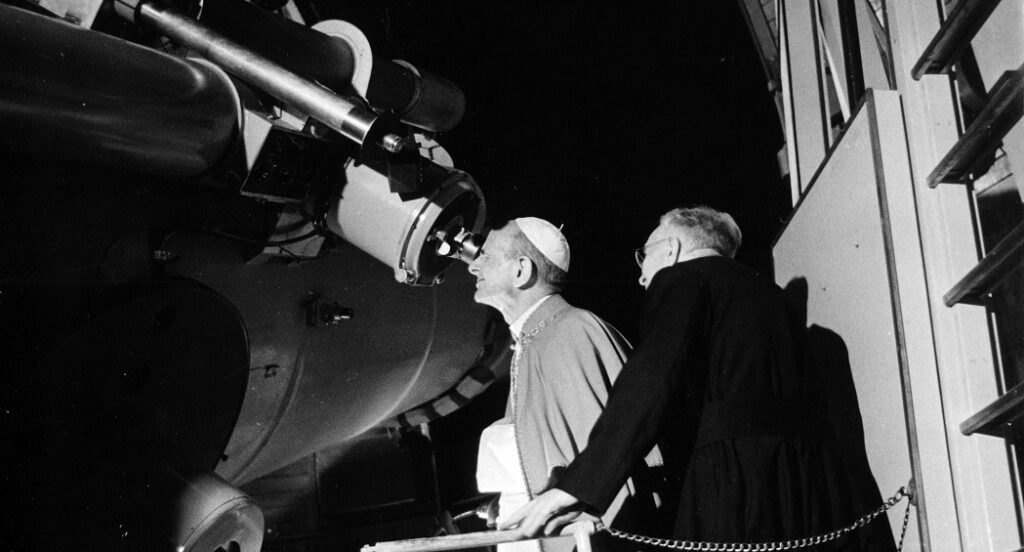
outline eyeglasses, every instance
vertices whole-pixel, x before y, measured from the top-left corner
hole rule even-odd
[[[635,250],[634,252],[634,256],[638,265],[642,268],[643,266],[643,262],[647,255],[647,249],[657,244],[668,240],[672,238],[667,238],[655,241]]]

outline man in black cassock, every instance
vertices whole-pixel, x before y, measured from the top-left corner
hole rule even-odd
[[[677,539],[717,542],[764,542],[813,536],[844,527],[882,503],[876,485],[866,489],[854,484],[842,459],[833,452],[834,437],[825,425],[826,414],[819,377],[805,362],[803,325],[789,313],[782,289],[732,260],[742,236],[731,216],[703,206],[667,212],[636,256],[642,271],[640,282],[647,290],[641,320],[641,343],[623,369],[582,453],[559,476],[552,489],[535,498],[500,526],[505,529],[518,526],[526,535],[553,534],[582,511],[602,512],[634,468],[655,443],[662,445],[667,476],[677,498],[672,534]],[[884,514],[869,525],[819,550],[895,550],[892,534]]]

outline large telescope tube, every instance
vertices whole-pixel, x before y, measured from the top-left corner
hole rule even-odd
[[[204,60],[184,60],[101,33],[0,3],[0,145],[37,153],[55,161],[74,159],[178,178],[195,177],[210,171],[230,155],[241,134],[242,104],[226,72]]]
[[[115,5],[117,13],[126,19],[149,27],[202,55],[228,72],[248,82],[301,111],[363,147],[373,144],[398,152],[405,142],[395,135],[385,135],[384,123],[370,110],[345,99],[327,89],[292,72],[264,57],[259,55],[188,17],[157,2],[145,0],[116,0]]]

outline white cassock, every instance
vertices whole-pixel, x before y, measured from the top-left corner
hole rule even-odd
[[[483,430],[480,440],[476,477],[479,492],[500,492],[499,502],[498,523],[506,519],[519,508],[529,502],[528,494],[515,437],[514,426],[509,423],[496,423]],[[498,552],[540,552],[540,547],[538,541],[498,544]]]

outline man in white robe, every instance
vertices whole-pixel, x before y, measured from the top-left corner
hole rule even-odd
[[[500,492],[499,522],[551,485],[560,468],[564,468],[585,448],[591,428],[602,411],[612,384],[626,359],[628,344],[619,332],[591,312],[571,306],[560,295],[569,265],[569,247],[562,233],[549,222],[534,218],[519,218],[490,234],[469,270],[477,279],[475,301],[495,307],[509,324],[516,345],[511,370],[512,383],[505,415],[482,433],[478,463],[478,485],[480,492]],[[636,491],[628,482],[602,519],[609,524],[628,495]],[[574,547],[571,539],[542,543],[543,552],[568,552]],[[537,550],[537,542],[499,546],[500,552],[525,552]]]

